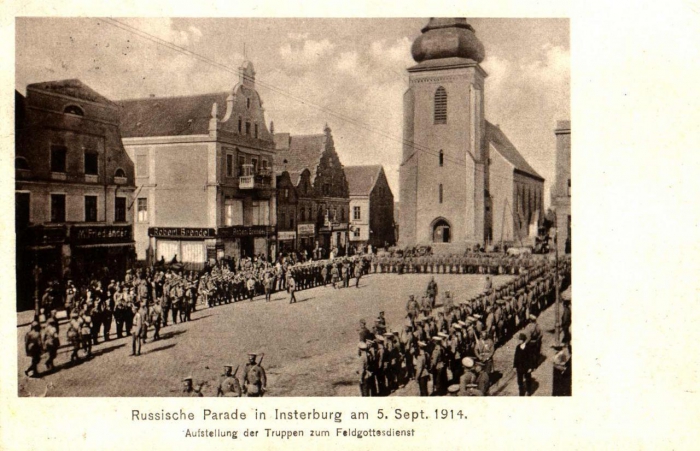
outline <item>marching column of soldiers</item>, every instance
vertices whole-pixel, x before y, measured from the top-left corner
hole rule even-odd
[[[432,279],[420,301],[412,294],[407,302],[405,322],[399,331],[388,330],[382,311],[370,331],[364,319],[360,321],[358,352],[359,356],[359,384],[361,396],[385,396],[412,380],[416,380],[421,396],[459,395],[464,396],[488,396],[493,370],[493,358],[496,348],[509,340],[518,330],[525,334],[528,350],[534,356],[539,356],[542,339],[542,332],[536,321],[539,314],[555,301],[555,290],[560,289],[562,280],[570,276],[570,261],[560,260],[557,279],[554,265],[544,260],[534,261],[528,269],[514,279],[494,289],[488,277],[483,292],[472,299],[456,302],[447,290],[444,294],[440,307],[436,308],[435,301],[438,291],[436,282]]]
[[[503,275],[517,275],[529,270],[540,261],[543,261],[541,257],[528,254],[523,254],[518,256],[499,253],[484,253],[468,252],[462,255],[455,254],[447,255],[435,255],[429,254],[421,255],[405,254],[407,255],[385,254],[379,256],[372,254],[370,262],[371,273],[396,273],[400,274],[413,273],[448,274],[480,274]]]

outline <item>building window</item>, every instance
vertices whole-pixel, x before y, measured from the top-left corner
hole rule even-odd
[[[570,197],[571,197],[571,179],[568,179],[567,182],[567,196]]]
[[[262,169],[266,171],[269,167],[268,166],[268,160],[264,159],[263,159],[261,163],[262,165]]]
[[[65,146],[55,145],[51,145],[51,172],[64,173],[66,172],[66,157],[67,149]]]
[[[255,138],[258,138],[258,133],[259,127],[258,129],[258,124],[256,124],[258,123],[254,124],[254,134]]]
[[[126,222],[126,197],[115,197],[115,222]]]
[[[443,184],[439,184],[439,203],[442,204],[443,202]]]
[[[85,174],[90,175],[98,175],[98,154],[92,151],[86,151],[84,155],[84,170]]]
[[[97,222],[97,196],[85,196],[84,200],[85,202],[85,222]]]
[[[306,220],[306,211],[304,207],[301,207],[300,212],[300,220],[301,222],[305,222]]]
[[[251,98],[247,98],[246,101],[247,101],[246,104],[247,109],[249,109],[251,104],[250,99]]]
[[[286,222],[286,212],[284,211],[280,211],[280,220],[279,222],[282,227],[284,227],[284,225]]]
[[[354,237],[359,238],[360,236],[360,230],[359,228],[355,228],[353,234],[354,232]]]
[[[136,177],[149,177],[148,157],[147,155],[136,155]]]
[[[344,222],[346,218],[345,217],[345,211],[343,207],[341,207],[341,222]]]
[[[124,178],[126,178],[126,174],[124,170],[120,168],[115,171],[115,177]]]
[[[292,216],[290,216],[289,221],[289,229],[293,229],[294,227],[294,217]]]
[[[270,217],[270,206],[269,201],[253,201],[253,225],[269,225]]]
[[[244,174],[244,169],[245,161],[246,161],[244,156],[239,156],[238,159],[238,174],[239,176],[243,176]]]
[[[64,108],[64,113],[67,114],[71,114],[80,116],[84,116],[84,112],[83,111],[79,106],[74,105],[70,105]]]
[[[148,223],[148,205],[147,198],[137,198],[137,222],[142,223]]]
[[[285,188],[284,191],[284,198],[287,199],[288,199],[289,195],[289,189]]]
[[[323,183],[322,191],[324,196],[329,196],[330,194],[330,184],[326,183],[324,185]]]
[[[252,158],[251,161],[253,168],[253,174],[257,174],[258,170],[258,159],[256,158]]]
[[[66,219],[65,215],[66,199],[66,194],[51,194],[51,223],[63,223]]]
[[[248,135],[249,136],[251,132],[251,123],[247,121],[245,125],[246,127],[246,135]]]
[[[242,120],[239,116],[238,123],[238,133],[241,134],[242,132]]]
[[[226,173],[227,177],[233,177],[233,155],[227,152],[226,157]]]
[[[436,89],[434,100],[434,124],[446,124],[447,118],[447,94],[445,89],[441,86]]]
[[[356,220],[360,220],[361,218],[361,208],[358,206],[354,206],[353,209],[353,219]]]
[[[449,224],[444,220],[441,219],[434,224],[433,231],[433,242],[440,243],[448,243],[451,241],[450,228]]]
[[[241,200],[231,199],[225,199],[225,226],[242,225],[243,223],[243,206]]]
[[[15,218],[16,230],[20,230],[26,227],[30,224],[30,193],[26,192],[15,192]]]
[[[16,157],[15,160],[15,169],[25,170],[29,170],[30,168],[27,159],[23,157]]]
[[[439,166],[442,167],[443,167],[444,163],[444,154],[443,150],[440,150],[439,153]]]

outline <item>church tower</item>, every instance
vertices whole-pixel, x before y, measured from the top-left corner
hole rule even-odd
[[[432,18],[412,45],[412,55],[417,64],[409,68],[409,87],[404,96],[404,138],[402,163],[400,169],[400,246],[429,245],[437,252],[463,252],[466,247],[485,242],[485,201],[488,190],[488,147],[484,143],[485,130],[484,109],[484,80],[487,75],[480,65],[485,56],[484,48],[465,18]]]

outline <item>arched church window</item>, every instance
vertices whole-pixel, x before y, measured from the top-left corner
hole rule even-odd
[[[442,167],[443,167],[444,163],[444,154],[443,150],[440,150],[439,153],[439,166]]]
[[[29,170],[30,168],[28,162],[26,158],[21,156],[15,158],[15,169],[24,170]]]
[[[438,243],[448,243],[451,241],[450,226],[445,220],[441,219],[434,224],[433,229],[433,242]]]
[[[436,89],[434,100],[434,124],[446,124],[447,118],[447,94],[445,89],[441,86]]]
[[[75,105],[69,105],[64,108],[64,113],[67,114],[71,114],[80,116],[84,116],[84,112],[83,111],[79,106]]]

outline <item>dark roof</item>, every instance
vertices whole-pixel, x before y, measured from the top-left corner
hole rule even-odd
[[[95,91],[94,90],[77,79],[66,79],[68,80],[51,81],[31,84],[27,86],[27,90],[33,89],[47,91],[75,98],[92,102],[112,105],[116,104]]]
[[[290,133],[274,133],[273,137],[276,149],[280,150],[288,150],[290,145]]]
[[[120,126],[123,137],[175,136],[180,135],[208,134],[213,103],[217,103],[219,108],[226,107],[226,100],[230,93],[226,92],[215,93],[188,96],[172,97],[154,97],[138,99],[125,100],[117,102],[121,107]]]
[[[488,142],[493,144],[497,151],[507,160],[514,165],[515,169],[539,179],[544,180],[528,163],[509,140],[506,135],[502,132],[500,128],[486,121],[486,138]]]
[[[317,134],[315,135],[302,135],[289,137],[289,143],[288,147],[276,147],[276,151],[274,164],[277,173],[288,171],[293,181],[298,182],[298,178],[301,172],[305,169],[310,169],[312,176],[316,173],[316,169],[320,162],[320,159],[325,147],[325,134]],[[275,134],[275,142],[278,143],[278,139],[284,140],[284,138],[278,138],[278,134]],[[282,133],[281,136],[289,136],[289,133]],[[279,145],[283,145],[282,141]]]
[[[350,196],[365,196],[369,195],[374,187],[382,169],[382,165],[367,165],[363,166],[345,166],[344,169],[349,189]]]

